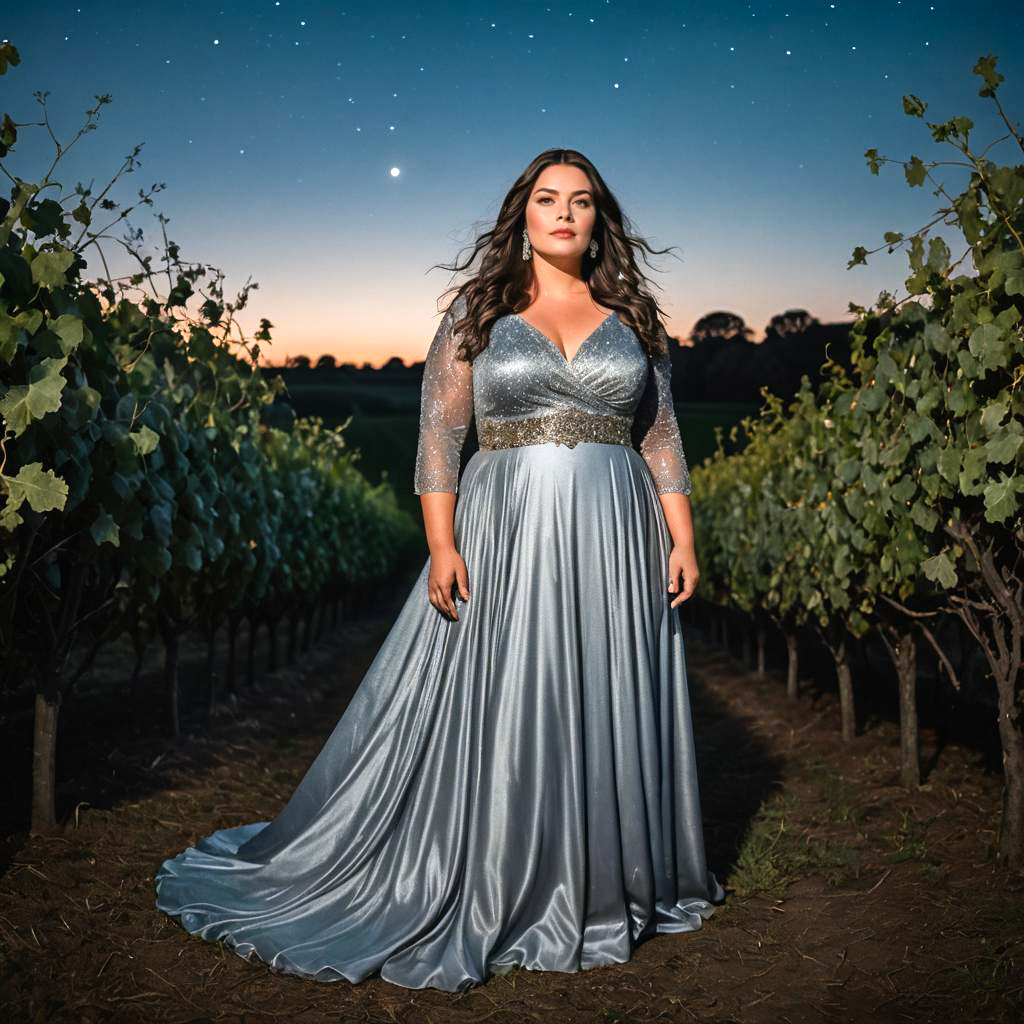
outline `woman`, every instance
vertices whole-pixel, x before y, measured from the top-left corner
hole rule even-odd
[[[514,967],[570,972],[628,960],[637,943],[657,933],[696,931],[725,894],[706,866],[678,605],[692,594],[698,575],[689,505],[690,480],[672,405],[667,337],[638,271],[619,207],[591,163],[575,150],[550,150],[535,158],[508,194],[494,228],[476,242],[483,261],[440,322],[426,359],[413,490],[420,495],[430,555],[402,610],[331,736],[277,819],[220,830],[160,866],[156,907],[179,918],[183,928],[285,972],[325,981],[359,981],[372,974],[405,987],[461,991]],[[459,480],[460,452],[474,414],[480,443]]]

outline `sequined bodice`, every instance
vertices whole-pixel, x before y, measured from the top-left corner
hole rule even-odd
[[[459,457],[470,421],[513,421],[571,411],[603,417],[628,417],[633,425],[634,446],[647,461],[659,493],[670,491],[690,493],[691,484],[670,394],[671,363],[667,352],[650,361],[635,332],[613,312],[580,345],[568,361],[552,340],[514,313],[502,316],[491,325],[489,344],[470,364],[456,357],[459,341],[452,327],[463,316],[464,300],[460,298],[446,312],[428,352],[424,370],[414,488],[416,494],[437,490],[457,493]]]
[[[473,361],[474,414],[479,418],[503,419],[542,415],[570,408],[597,414],[634,415],[649,375],[647,356],[634,333],[613,314],[586,338],[568,361],[550,339],[520,318],[511,313],[498,319],[491,328],[489,345]]]

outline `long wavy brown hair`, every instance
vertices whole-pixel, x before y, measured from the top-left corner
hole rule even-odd
[[[480,257],[479,270],[468,280],[443,292],[457,291],[447,308],[465,297],[465,315],[452,326],[461,337],[458,355],[470,362],[487,346],[492,324],[503,315],[522,312],[529,304],[533,277],[533,260],[522,260],[522,237],[526,222],[526,206],[539,174],[551,164],[570,164],[580,168],[589,177],[596,214],[593,235],[599,245],[597,258],[591,257],[588,246],[582,258],[582,274],[595,301],[615,311],[621,321],[632,329],[649,355],[666,352],[667,334],[659,318],[662,314],[634,255],[638,252],[651,267],[644,250],[657,256],[670,250],[656,250],[636,234],[617,201],[590,160],[575,149],[547,149],[532,160],[507,193],[493,227],[478,236],[466,261],[437,267],[455,272],[466,270]]]

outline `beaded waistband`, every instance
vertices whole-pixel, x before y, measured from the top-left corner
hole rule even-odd
[[[479,447],[483,450],[500,449],[551,442],[572,448],[582,441],[631,445],[632,417],[626,416],[593,414],[574,409],[568,409],[557,413],[512,420],[481,418],[477,424]]]

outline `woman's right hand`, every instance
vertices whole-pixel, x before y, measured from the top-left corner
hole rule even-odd
[[[430,556],[430,564],[427,583],[428,596],[431,604],[451,619],[458,620],[455,603],[452,597],[452,587],[455,583],[463,600],[468,600],[469,596],[468,574],[464,559],[453,546]]]

